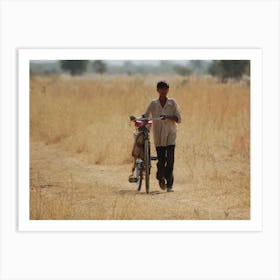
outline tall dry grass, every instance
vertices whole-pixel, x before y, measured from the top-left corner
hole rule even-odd
[[[119,77],[112,80],[99,77],[94,79],[72,78],[48,78],[36,77],[31,80],[31,86],[32,90],[30,102],[31,106],[30,115],[31,139],[43,141],[47,144],[59,144],[64,149],[74,152],[87,154],[89,161],[93,163],[103,164],[113,164],[127,162],[130,157],[131,135],[132,127],[129,121],[129,115],[142,113],[152,95],[153,90],[151,86],[145,85],[145,79],[141,78],[133,78]]]
[[[224,196],[229,189],[236,192],[236,199],[241,196],[245,197],[241,203],[250,207],[250,86],[235,82],[223,84],[210,77],[195,77],[183,78],[179,76],[162,77],[152,76],[110,76],[70,77],[66,76],[54,77],[46,77],[32,76],[30,80],[30,134],[31,142],[43,142],[48,145],[52,145],[73,155],[80,155],[91,164],[114,165],[126,164],[131,162],[131,150],[133,142],[133,126],[129,121],[129,115],[142,115],[151,99],[159,97],[154,86],[159,79],[166,79],[170,84],[169,96],[175,98],[181,109],[182,123],[178,125],[178,133],[176,149],[175,166],[176,183],[183,184],[187,182],[196,185],[197,189],[207,186],[209,191],[221,190],[220,196]]]
[[[30,108],[30,122],[31,140],[43,141],[47,144],[60,144],[61,147],[73,152],[86,154],[91,162],[106,164],[120,164],[128,161],[131,147],[133,128],[127,117],[132,114],[139,115],[144,112],[150,100],[159,97],[154,86],[159,77],[127,77],[95,77],[91,78],[47,77],[32,77],[31,81]],[[220,84],[213,79],[196,77],[185,79],[175,76],[168,79],[171,85],[169,96],[175,98],[180,106],[183,120],[178,129],[178,153],[177,160],[196,159],[201,157],[208,160],[212,160],[225,154],[229,156],[238,156],[240,160],[249,159],[250,141],[250,102],[249,87],[243,86],[237,83],[227,84]]]

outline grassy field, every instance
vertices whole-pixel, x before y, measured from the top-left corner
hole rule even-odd
[[[192,77],[185,78],[178,76],[163,77],[151,76],[100,76],[82,77],[56,76],[50,77],[32,76],[30,82],[30,219],[250,219],[250,86],[239,82],[221,83],[210,77]],[[178,132],[175,156],[175,173],[174,193],[168,194],[160,190],[155,179],[151,180],[151,195],[144,195],[144,191],[139,193],[127,180],[131,170],[131,150],[133,142],[133,126],[129,121],[129,115],[142,115],[151,99],[158,97],[155,87],[156,82],[164,77],[170,84],[169,97],[175,98],[181,109],[182,123],[178,125]],[[156,168],[154,164],[151,171],[154,178]]]

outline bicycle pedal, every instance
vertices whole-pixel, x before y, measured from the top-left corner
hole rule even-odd
[[[135,177],[129,177],[129,182],[132,183],[136,183],[137,182],[137,178]]]
[[[151,156],[151,160],[157,160],[158,159],[157,156]]]

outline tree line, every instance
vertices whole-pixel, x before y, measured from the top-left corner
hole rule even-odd
[[[129,74],[127,75],[139,74],[154,73],[152,74],[171,73],[169,74],[175,73],[182,76],[187,76],[195,74],[198,75],[209,75],[219,77],[222,82],[225,82],[229,79],[240,79],[244,75],[250,76],[250,60],[193,60],[179,63],[167,61],[161,61],[155,65],[146,63],[138,64],[128,61],[126,61],[122,64],[110,65],[102,60],[88,61],[90,60],[59,60],[54,69],[49,68],[45,72],[45,74],[56,74],[64,72],[68,73],[73,76],[77,75],[81,75],[87,72],[102,74],[108,73],[109,74]],[[36,72],[36,68],[34,64],[32,69]]]

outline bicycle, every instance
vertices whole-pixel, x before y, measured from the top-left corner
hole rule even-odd
[[[150,141],[150,129],[152,126],[152,121],[157,120],[162,120],[162,117],[152,118],[148,118],[144,117],[136,118],[131,115],[130,120],[134,122],[136,129],[134,133],[135,137],[135,141],[132,153],[133,158],[134,156],[134,161],[132,169],[132,173],[129,177],[129,183],[136,183],[136,187],[137,191],[141,190],[143,176],[144,174],[145,180],[146,194],[149,194],[150,182],[151,160],[157,160],[157,156],[151,156]],[[133,176],[136,169],[136,177]]]

